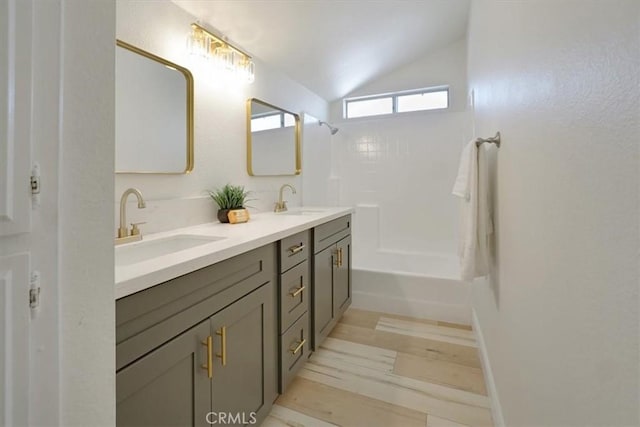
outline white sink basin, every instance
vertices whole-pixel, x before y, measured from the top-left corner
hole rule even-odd
[[[138,242],[115,247],[115,262],[116,266],[122,266],[129,265],[149,260],[158,257],[193,248],[198,246],[225,239],[225,237],[212,236],[190,235],[178,235],[147,241]]]
[[[309,209],[301,208],[303,209],[298,209],[285,212],[282,214],[289,215],[314,215],[321,214],[325,212],[325,210],[319,209]]]

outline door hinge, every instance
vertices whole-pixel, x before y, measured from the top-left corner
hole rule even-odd
[[[30,178],[31,192],[33,195],[41,193],[40,192],[40,177],[33,174]]]
[[[40,304],[40,273],[37,271],[33,271],[31,275],[29,295],[29,305],[31,309],[37,308]]]
[[[40,178],[40,168],[39,163],[35,162],[32,167],[31,175],[30,180],[31,196],[32,200],[32,208],[36,209],[36,207],[40,206],[40,193],[41,189]]]

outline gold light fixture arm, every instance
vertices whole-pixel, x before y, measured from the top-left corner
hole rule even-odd
[[[212,39],[214,43],[219,45],[222,47],[228,47],[245,57],[245,61],[251,60],[253,58],[249,54],[233,45],[220,37],[213,34],[209,31],[200,25],[196,23],[192,23],[191,26],[194,30],[203,32],[205,34],[211,39]]]

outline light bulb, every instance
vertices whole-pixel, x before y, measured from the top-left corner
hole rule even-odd
[[[188,52],[192,55],[201,57],[208,58],[209,54],[209,43],[207,38],[205,34],[201,31],[195,28],[190,32],[187,38],[187,48]]]

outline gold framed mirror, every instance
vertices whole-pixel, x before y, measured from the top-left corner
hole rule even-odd
[[[116,173],[157,174],[185,174],[191,172],[194,166],[194,141],[193,132],[194,86],[192,74],[188,69],[122,41],[116,40]]]
[[[250,176],[270,176],[299,175],[301,171],[301,135],[300,116],[296,114],[255,98],[249,98],[247,102],[247,171]]]

